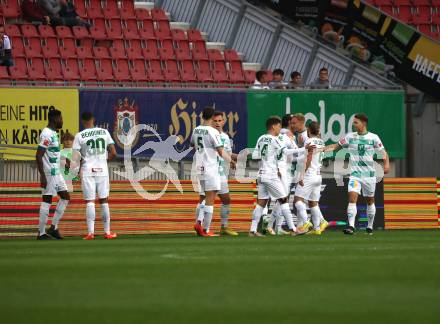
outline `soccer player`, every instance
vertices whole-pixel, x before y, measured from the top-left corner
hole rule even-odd
[[[91,112],[83,112],[81,118],[84,129],[75,135],[73,149],[76,153],[75,161],[81,157],[81,180],[83,193],[86,204],[86,213],[88,234],[83,238],[86,240],[94,240],[95,206],[96,193],[97,193],[101,207],[105,239],[113,239],[117,237],[116,233],[110,232],[110,211],[108,201],[109,191],[110,187],[107,160],[111,160],[116,154],[114,142],[107,130],[94,126],[95,120]]]
[[[73,150],[72,148],[73,144],[74,136],[68,132],[63,134],[62,139],[63,148],[61,151],[61,160],[60,164],[61,168],[61,173],[66,183],[69,193],[73,192],[73,188],[72,181],[78,181],[79,179],[78,175],[79,171],[79,163],[75,164],[72,160],[72,154]]]
[[[60,173],[60,143],[57,131],[61,129],[63,125],[63,121],[61,111],[54,109],[49,111],[48,116],[48,126],[44,128],[40,136],[40,142],[36,154],[37,167],[40,175],[40,183],[42,190],[42,202],[40,206],[39,217],[39,232],[37,238],[39,240],[45,240],[53,238],[59,239],[63,238],[58,229],[58,225],[69,202],[70,198],[64,178]],[[60,199],[57,204],[54,216],[50,227],[46,232],[45,227],[48,219],[49,211],[52,201],[52,197],[58,194]]]
[[[381,153],[384,161],[383,169],[386,175],[389,171],[389,157],[379,137],[367,130],[368,122],[368,118],[364,113],[359,113],[354,116],[353,125],[355,132],[349,133],[336,144],[329,145],[325,148],[325,152],[336,151],[347,147],[350,157],[350,175],[348,185],[348,197],[349,201],[347,211],[348,221],[349,225],[343,232],[348,235],[353,235],[355,231],[355,218],[357,214],[357,208],[356,204],[361,191],[367,202],[367,211],[368,223],[366,233],[372,236],[375,215],[376,211],[374,195],[375,195],[376,180],[374,162],[374,153]]]
[[[194,130],[191,139],[191,144],[196,150],[194,157],[195,166],[199,183],[200,200],[196,210],[197,218],[194,228],[196,232],[199,236],[217,236],[209,230],[214,210],[214,201],[217,194],[221,188],[221,178],[219,170],[219,166],[218,157],[223,158],[228,163],[232,162],[229,154],[224,150],[219,131],[213,127],[213,118],[215,111],[213,107],[206,107],[202,113],[202,125],[197,126]]]
[[[280,203],[280,212],[284,217],[289,229],[290,235],[304,234],[297,230],[294,224],[288,202],[286,189],[281,179],[278,164],[279,158],[282,154],[283,146],[278,138],[281,128],[281,119],[277,116],[273,116],[267,119],[266,124],[267,133],[259,137],[251,158],[261,160],[257,181],[257,188],[258,192],[257,203],[253,213],[251,226],[249,236],[264,236],[256,230],[264,209],[270,197],[271,197]]]
[[[297,113],[293,115],[291,121],[291,125],[295,132],[297,140],[298,147],[303,147],[306,142],[308,138],[308,134],[307,129],[305,125],[305,116],[301,113]],[[328,222],[322,217],[320,220],[320,229],[322,233],[328,226]],[[300,169],[304,167],[302,160],[298,159],[298,164],[296,164],[296,168]],[[311,227],[311,223],[307,222],[305,225],[307,225],[307,231]],[[298,177],[300,174],[300,172],[297,172]],[[299,180],[297,177],[295,180]]]
[[[320,124],[314,121],[308,125],[308,137],[304,143],[306,146],[311,145],[315,146],[315,151],[309,151],[307,156],[305,170],[303,178],[298,184],[296,188],[294,201],[301,223],[300,227],[303,231],[307,231],[309,228],[307,219],[306,206],[304,200],[308,201],[311,213],[313,225],[313,230],[307,233],[319,235],[321,234],[320,224],[323,217],[319,207],[319,201],[321,188],[322,178],[320,171],[322,164],[323,149],[325,146],[324,142],[320,137]]]
[[[292,115],[287,113],[282,120],[282,128],[278,137],[282,147],[282,153],[279,157],[278,162],[278,167],[281,179],[286,190],[287,196],[289,196],[292,182],[291,167],[293,162],[300,156],[305,154],[306,150],[300,150],[296,144],[294,137],[289,128]],[[270,235],[282,235],[289,234],[281,229],[283,216],[280,212],[280,205],[277,201],[269,218],[267,230]],[[276,220],[276,230],[273,229],[273,225]]]

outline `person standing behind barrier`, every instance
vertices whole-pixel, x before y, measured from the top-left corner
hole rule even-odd
[[[295,71],[291,73],[290,78],[291,78],[288,84],[287,85],[287,89],[297,89],[302,87],[302,76],[300,72],[296,71]]]
[[[269,89],[268,85],[267,84],[268,79],[268,75],[266,71],[265,71],[259,70],[261,71],[256,72],[256,79],[253,84],[252,89]]]
[[[284,80],[284,71],[281,69],[275,69],[272,74],[273,78],[271,82],[268,85],[270,89],[286,89],[286,86],[283,80]]]
[[[319,76],[312,85],[311,88],[314,89],[331,89],[331,85],[329,81],[329,76],[328,69],[324,67],[319,70]]]
[[[5,33],[4,26],[0,25],[0,66],[13,66],[12,53],[11,43],[9,38]]]

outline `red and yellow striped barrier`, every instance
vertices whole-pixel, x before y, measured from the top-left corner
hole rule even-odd
[[[147,234],[170,233],[184,233],[193,232],[193,227],[195,216],[195,207],[198,201],[198,196],[194,191],[190,181],[181,181],[183,189],[182,194],[170,183],[164,195],[159,200],[145,200],[134,191],[129,182],[121,181],[112,181],[109,203],[111,212],[112,230],[120,234]],[[38,183],[0,183],[0,237],[23,236],[37,236],[38,217],[41,195],[41,191]],[[230,226],[239,231],[248,231],[255,200],[254,192],[255,184],[251,183],[240,184],[234,181],[230,182],[231,204]],[[80,236],[86,233],[85,205],[80,189],[80,185],[76,183],[68,206],[60,224],[60,229],[64,236]],[[148,193],[158,193],[165,187],[166,181],[142,181],[142,186]],[[217,199],[212,229],[218,232],[220,224],[220,201]],[[102,223],[100,219],[99,203],[97,207],[96,218],[96,233],[102,233]],[[50,213],[51,220],[56,205],[54,200]]]
[[[440,218],[439,214],[440,206],[440,182],[435,178],[384,178],[384,203],[385,229],[427,229],[440,228]]]

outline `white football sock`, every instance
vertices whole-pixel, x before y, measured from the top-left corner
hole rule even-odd
[[[201,209],[203,209],[205,205],[205,200],[201,201],[203,202],[198,203],[196,208],[196,212],[195,217],[196,215],[196,221],[199,221],[199,218]],[[202,220],[203,218],[203,211],[202,213]]]
[[[87,222],[88,234],[94,234],[94,230],[95,214],[95,203],[93,202],[88,202],[86,206],[86,216]]]
[[[276,221],[276,232],[279,233],[281,231],[284,218],[283,214],[281,213],[280,212],[277,216]]]
[[[374,221],[376,212],[376,208],[374,203],[370,205],[367,205],[367,209],[368,225],[367,227],[370,229],[373,229]]]
[[[228,226],[228,222],[230,211],[230,205],[226,205],[222,204],[221,207],[221,212],[220,210],[221,216],[221,226],[225,228]]]
[[[197,205],[196,211],[196,215],[197,219],[195,219],[199,222],[202,222],[204,218],[204,212],[205,204],[205,200],[202,201],[202,202]]]
[[[314,230],[319,230],[320,228],[320,219],[321,215],[319,206],[315,206],[310,208],[312,221]]]
[[[282,215],[283,215],[289,229],[290,230],[295,231],[296,229],[295,225],[293,223],[291,211],[288,203],[286,202],[287,203],[283,203],[280,207]]]
[[[263,208],[262,215],[267,215],[268,213],[268,204]]]
[[[268,228],[273,228],[274,224],[280,213],[280,207],[279,202],[276,202],[275,206],[274,206],[270,215],[269,216]]]
[[[356,203],[350,203],[348,204],[347,213],[349,225],[350,226],[354,228],[355,224],[355,220],[357,213],[357,208]]]
[[[206,206],[205,204],[204,210],[204,214],[203,225],[206,232],[209,232],[209,230],[211,223],[213,215],[214,210],[214,206]]]
[[[49,211],[51,204],[45,202],[41,202],[40,206],[39,217],[39,234],[40,236],[46,233],[45,230],[46,224],[48,219]]]
[[[307,217],[306,206],[304,202],[300,201],[297,201],[295,204],[300,223],[298,224],[301,226],[308,222]]]
[[[101,204],[101,213],[103,222],[104,232],[104,233],[109,234],[110,232],[110,215],[109,204],[107,203],[103,203],[105,204]]]
[[[52,226],[53,224],[56,230],[58,227],[59,221],[60,221],[69,202],[69,200],[60,199],[57,204],[53,219],[52,220]]]
[[[257,232],[258,224],[263,213],[264,208],[257,204],[254,209],[252,217],[252,221],[251,225],[250,232]]]

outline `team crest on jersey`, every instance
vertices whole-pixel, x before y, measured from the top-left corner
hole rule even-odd
[[[115,113],[115,122],[113,135],[115,140],[119,147],[124,148],[124,145],[129,145],[135,146],[139,139],[139,134],[137,131],[134,139],[129,138],[128,135],[130,131],[138,122],[138,107],[134,100],[131,103],[127,97],[123,99],[119,99],[117,104],[114,109]]]

